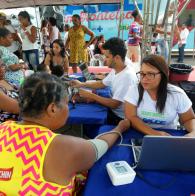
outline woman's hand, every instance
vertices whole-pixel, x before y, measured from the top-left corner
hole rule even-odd
[[[87,49],[89,45],[87,44],[85,44],[83,48],[86,49]]]
[[[164,131],[156,131],[155,129],[154,133],[150,134],[150,135],[163,136],[172,136],[170,134]]]
[[[187,134],[183,135],[186,137],[195,137],[195,132],[193,132],[195,131],[191,132]]]
[[[128,119],[123,119],[125,120],[121,120],[117,126],[121,131],[121,133],[122,133],[130,128],[131,123],[130,122]]]
[[[21,69],[25,69],[25,70],[29,69],[28,65],[25,63],[21,63],[23,64],[19,64],[21,65]]]

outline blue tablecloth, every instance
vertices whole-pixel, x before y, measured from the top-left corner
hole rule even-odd
[[[110,87],[105,87],[107,88],[100,89],[96,89],[95,92],[97,95],[109,98],[112,97]],[[76,74],[69,75],[69,78],[72,80],[78,80],[82,82],[85,82],[85,79],[81,73],[74,73]]]
[[[85,79],[83,75],[81,74],[83,73],[75,73],[70,75],[69,74],[69,78],[72,80],[79,80],[81,82],[85,82]]]
[[[144,178],[148,180],[152,183],[159,186],[164,185],[171,181],[174,183],[165,189],[160,189],[153,186],[145,182],[140,178],[136,176],[135,181],[131,184],[119,186],[113,186],[110,180],[106,170],[106,163],[114,161],[123,160],[127,161],[129,164],[133,164],[133,157],[132,150],[128,147],[124,147],[115,145],[96,163],[90,171],[84,193],[85,196],[120,196],[155,196],[186,196],[191,194],[195,194],[195,174],[186,172],[185,173],[179,172],[168,172],[146,171],[140,171],[144,176]],[[143,136],[142,134],[137,132],[134,130],[130,130],[122,135],[125,137],[123,143],[130,143],[130,138],[139,138]],[[184,131],[172,130],[167,131],[173,135],[182,135],[186,133]],[[114,128],[113,126],[102,126],[99,132],[100,133],[110,130]]]
[[[101,125],[106,124],[107,118],[107,108],[101,105],[94,103],[76,103],[75,107],[74,109],[72,103],[69,103],[69,117],[67,123],[70,124],[97,124]]]
[[[104,87],[106,88],[98,89],[96,90],[95,93],[100,96],[108,98],[111,98],[112,96],[110,87]]]

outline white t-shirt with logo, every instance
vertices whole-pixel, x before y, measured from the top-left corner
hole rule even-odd
[[[167,98],[165,106],[163,113],[158,112],[156,108],[156,101],[152,100],[150,96],[147,91],[144,91],[143,97],[141,102],[138,107],[138,103],[139,95],[138,90],[138,86],[131,86],[128,91],[125,97],[125,101],[137,106],[137,112],[137,116],[141,119],[149,126],[153,128],[175,129],[177,128],[177,123],[176,119],[178,118],[178,114],[180,114],[184,113],[188,111],[192,105],[192,103],[184,91],[180,88],[170,84],[168,84],[168,91]]]
[[[112,98],[121,102],[123,103],[117,108],[112,110],[118,117],[123,118],[124,118],[124,98],[126,94],[128,89],[131,85],[135,85],[137,82],[137,78],[135,72],[131,70],[127,65],[121,72],[118,73],[117,74],[113,68],[106,78],[102,79],[104,80],[102,81],[105,86],[109,86],[111,88]]]

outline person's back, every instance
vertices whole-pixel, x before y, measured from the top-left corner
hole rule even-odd
[[[43,172],[44,168],[43,168],[45,156],[49,146],[52,141],[57,135],[50,130],[42,126],[34,125],[23,125],[19,123],[12,121],[8,121],[0,125],[0,154],[1,152],[0,161],[0,190],[5,193],[9,195],[13,195],[17,194],[24,195],[32,193],[38,193],[42,195],[51,194],[72,194],[74,190],[74,181],[75,177],[74,175],[67,186],[62,186],[49,182],[44,179]]]

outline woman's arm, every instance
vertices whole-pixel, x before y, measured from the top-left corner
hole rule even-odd
[[[16,41],[18,41],[21,45],[22,43],[22,42],[21,38],[16,30]]]
[[[67,50],[69,48],[69,44],[70,40],[69,34],[68,33],[68,37],[65,44],[65,49]]]
[[[87,48],[93,41],[94,39],[94,33],[86,27],[84,26],[82,26],[85,33],[89,35],[90,37],[90,39],[88,43],[85,47]]]
[[[58,39],[61,39],[61,35],[59,30],[58,35]]]
[[[46,55],[46,57],[44,61],[44,65],[46,65],[50,66],[51,57],[49,53]]]
[[[14,99],[8,96],[1,91],[0,92],[0,109],[3,111],[15,114],[18,114],[19,112],[19,106],[17,100]]]
[[[31,33],[27,32],[29,31],[24,31],[28,38],[32,43],[35,43],[36,41],[37,31],[35,26],[32,26],[31,31]]]
[[[187,112],[184,113],[179,115],[180,121],[183,124],[185,128],[185,129],[190,133],[186,134],[186,136],[190,136],[195,137],[195,115],[191,107]]]
[[[157,131],[153,129],[144,123],[137,115],[137,107],[134,105],[130,103],[126,102],[125,103],[125,117],[129,120],[130,120],[132,127],[133,127],[137,130],[143,133],[143,134],[152,135],[169,135],[169,134],[163,131]]]
[[[68,74],[69,68],[69,64],[68,57],[66,55],[64,58],[64,72]]]
[[[94,147],[90,141],[81,138],[68,136],[59,135],[53,140],[49,147],[45,158],[43,174],[45,179],[60,184],[67,184],[73,175],[78,172],[85,171],[92,167],[92,166],[96,160],[96,152]],[[114,133],[110,133],[102,136],[97,139],[105,141],[110,148],[119,137],[119,134]],[[121,133],[128,129],[130,125],[129,120],[122,120],[117,127],[112,130]]]
[[[48,40],[50,40],[51,43],[51,38],[53,37],[53,29],[52,26],[49,26],[48,29],[49,32],[48,33],[50,34],[48,35]],[[52,43],[51,44],[52,44]]]
[[[24,64],[13,64],[8,66],[8,70],[15,71],[17,71],[24,68]]]

